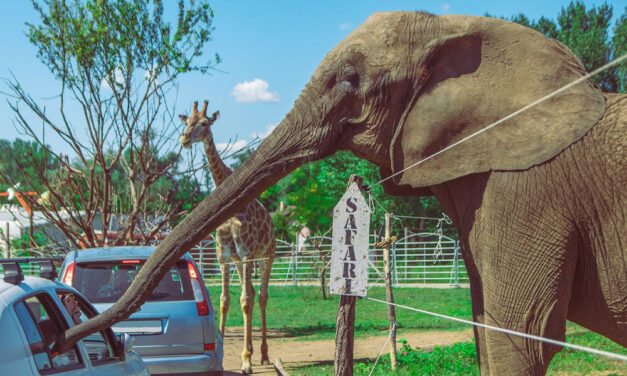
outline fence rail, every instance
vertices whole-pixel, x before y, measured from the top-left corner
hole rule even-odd
[[[465,266],[461,257],[459,242],[446,236],[433,233],[407,234],[392,245],[391,251],[392,273],[392,284],[396,286],[420,284],[438,286],[461,286],[469,283]],[[271,272],[270,281],[274,283],[280,283],[293,285],[314,283],[319,281],[323,261],[325,265],[325,278],[329,281],[332,238],[328,237],[311,237],[303,244],[299,245],[277,239],[277,249]],[[221,282],[221,274],[213,241],[204,241],[189,251],[197,262],[204,281],[209,284]],[[369,284],[383,283],[383,250],[373,245],[382,238],[371,234],[368,265]],[[21,265],[25,274],[38,274],[38,263],[25,263]],[[36,252],[32,256],[38,257],[47,256],[63,256],[63,251],[59,249],[40,254]],[[239,279],[235,265],[231,264],[231,279]],[[252,281],[259,281],[260,276],[256,272]]]
[[[393,284],[397,286],[415,284],[457,286],[469,283],[465,266],[461,257],[458,241],[442,235],[430,233],[407,234],[392,245],[391,254]],[[299,245],[281,240],[277,240],[277,249],[270,277],[270,282],[296,285],[300,283],[308,283],[319,281],[323,261],[326,266],[325,273],[326,279],[329,280],[330,266],[331,237],[310,237],[306,243]],[[204,241],[190,251],[197,263],[206,283],[217,283],[222,279],[213,241]],[[369,254],[369,280],[371,284],[383,283],[383,250],[373,246],[381,238],[371,234]],[[232,279],[238,279],[235,265],[231,264],[230,270]],[[252,278],[257,281],[260,277],[257,273]]]

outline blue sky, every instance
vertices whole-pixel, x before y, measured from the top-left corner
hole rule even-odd
[[[211,75],[190,74],[181,79],[177,98],[171,98],[179,113],[188,113],[194,100],[209,99],[209,111],[221,110],[221,118],[212,129],[217,143],[223,143],[236,138],[241,141],[250,140],[257,134],[263,135],[271,127],[281,121],[321,60],[332,48],[374,12],[400,10],[422,10],[438,14],[501,15],[510,16],[521,12],[533,19],[544,16],[554,20],[561,8],[570,4],[567,0],[484,1],[375,1],[371,0],[351,1],[250,1],[222,0],[211,3],[215,13],[214,24],[215,28],[214,39],[207,47],[208,56],[219,53],[223,61]],[[29,0],[4,2],[0,16],[0,34],[3,40],[0,44],[0,77],[5,78],[12,72],[34,98],[45,102],[58,93],[58,83],[53,80],[48,70],[36,57],[35,51],[25,36],[25,22],[38,22]],[[6,103],[6,98],[0,93],[0,116],[1,138],[12,139],[19,136],[12,123],[13,114]],[[610,0],[609,4],[614,6],[615,18],[624,12],[625,0]],[[58,153],[64,147],[50,135],[46,137]],[[587,7],[601,5],[603,1],[584,1]],[[175,8],[175,1],[166,1],[166,10]]]

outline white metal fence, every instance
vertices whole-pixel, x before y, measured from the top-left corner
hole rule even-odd
[[[457,286],[469,283],[465,266],[461,257],[458,241],[448,237],[432,233],[407,234],[393,244],[391,249],[392,275],[394,285],[420,284]],[[277,249],[270,278],[271,282],[296,285],[300,283],[309,283],[319,281],[323,262],[325,266],[325,275],[328,282],[330,266],[331,237],[310,237],[306,243],[300,246],[277,239]],[[206,241],[189,251],[195,259],[206,283],[219,283],[221,279],[220,269],[216,258],[215,247],[213,241]],[[371,284],[383,283],[383,251],[373,246],[380,239],[375,235],[371,235],[369,254],[369,280]],[[231,279],[238,279],[234,264],[231,265]],[[255,274],[252,280],[259,280],[259,275]]]
[[[392,281],[395,286],[417,284],[440,286],[456,286],[468,284],[468,278],[461,254],[458,241],[446,236],[433,233],[420,233],[410,234],[406,232],[402,238],[392,244],[391,250],[392,272]],[[277,239],[277,249],[270,277],[271,282],[296,285],[300,283],[315,283],[319,281],[323,263],[326,280],[329,281],[331,242],[331,237],[310,237],[302,246]],[[213,241],[204,241],[190,251],[197,263],[206,283],[218,283],[222,280]],[[371,234],[369,254],[369,284],[383,283],[383,251],[373,245],[382,238]],[[47,249],[46,252],[34,252],[30,249],[30,257],[57,256],[65,256],[62,249]],[[38,274],[38,264],[22,264],[24,274]],[[231,280],[239,279],[234,266],[231,265]],[[253,281],[259,281],[257,273],[253,277]]]

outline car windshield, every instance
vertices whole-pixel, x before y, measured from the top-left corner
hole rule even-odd
[[[144,263],[144,260],[124,260],[126,261],[80,263],[76,263],[72,285],[93,303],[112,303],[118,300],[127,289]],[[195,300],[190,280],[186,261],[180,261],[167,272],[147,301],[170,301]]]

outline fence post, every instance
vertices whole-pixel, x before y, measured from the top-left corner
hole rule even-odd
[[[408,245],[407,247],[408,241],[408,232],[407,227],[404,227],[404,245],[405,259],[405,263],[404,267],[405,267],[404,277],[407,282],[408,274],[408,270],[409,266],[408,259]]]
[[[294,245],[294,243],[292,243],[292,249],[293,273],[293,285],[296,286],[297,284],[297,277],[296,275],[298,267],[298,254],[297,256],[298,250],[297,245]]]
[[[384,243],[381,248],[383,249],[384,272],[386,291],[386,300],[390,303],[394,304],[391,276],[391,267],[390,252],[391,244],[397,239],[391,236],[391,217],[390,213],[385,213],[385,237],[382,243]],[[388,303],[388,314],[390,322],[390,353],[391,369],[396,370],[396,324],[395,307]]]
[[[423,241],[423,248],[422,246],[423,252],[423,284],[426,284],[427,274],[426,255],[426,242]]]
[[[335,353],[334,364],[334,376],[353,376],[353,371],[354,329],[356,296],[342,294],[340,298],[340,303],[336,319]],[[365,250],[368,259],[369,243],[367,225],[364,233],[359,233],[360,247],[365,244],[361,243],[365,240],[367,249],[359,249],[358,251],[360,256]],[[348,188],[355,182],[360,192],[363,188],[362,187],[363,178],[356,175],[351,175],[347,184]],[[342,240],[341,237],[336,238],[334,225],[333,246],[332,260],[336,259],[333,255],[337,255],[337,250],[335,247],[336,239]],[[367,282],[368,269],[366,264],[366,270],[361,270],[361,272],[366,273],[366,280],[361,282]],[[346,239],[351,240],[352,236],[350,233]],[[348,285],[348,289],[343,292],[350,292],[350,285]],[[334,210],[334,224],[336,223],[336,216]],[[357,231],[353,235],[358,236]],[[366,238],[362,238],[365,234]],[[331,281],[332,285],[335,282]]]
[[[4,234],[5,238],[5,244],[6,248],[4,250],[4,258],[10,258],[11,256],[10,243],[9,223],[10,222],[6,222],[5,226],[5,230]]]
[[[398,272],[397,257],[396,246],[396,242],[392,243],[392,249],[391,249],[393,260],[392,266],[393,270],[393,278],[392,283],[393,281],[393,286],[398,286]]]
[[[454,279],[456,287],[457,286],[459,286],[459,261],[458,263],[459,255],[459,241],[456,241],[455,244],[454,264],[454,273],[455,279]]]

